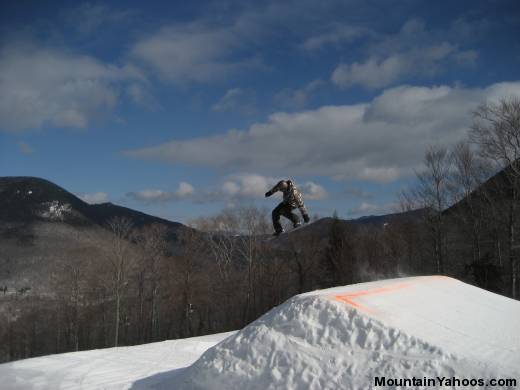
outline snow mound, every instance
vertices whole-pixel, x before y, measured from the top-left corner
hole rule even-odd
[[[169,385],[182,389],[363,389],[374,387],[376,376],[388,379],[452,377],[461,378],[519,378],[520,371],[520,303],[446,277],[431,276],[397,279],[367,283],[309,293],[296,296],[271,311],[239,332],[204,353],[198,361],[181,372]]]

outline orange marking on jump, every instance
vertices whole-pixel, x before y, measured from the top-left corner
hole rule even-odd
[[[363,306],[356,302],[350,299],[347,295],[342,295],[344,296],[336,296],[335,298],[356,308],[367,312],[371,312],[373,311],[367,308],[368,307]]]
[[[353,299],[361,296],[370,295],[380,294],[394,291],[410,287],[412,285],[405,283],[394,285],[392,286],[360,291],[334,296],[335,299],[341,301],[350,305],[358,309],[363,310],[367,312],[373,312],[370,309],[353,300]]]

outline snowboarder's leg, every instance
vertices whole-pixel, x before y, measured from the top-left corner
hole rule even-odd
[[[304,205],[299,207],[300,213],[301,213],[305,223],[308,223],[310,220],[306,207]]]
[[[293,223],[293,227],[297,227],[301,224],[300,221],[299,217],[294,213],[292,212],[293,208],[289,205],[283,205],[286,207],[283,207],[282,211],[282,215],[287,218]]]
[[[273,228],[274,226],[275,233],[279,234],[283,232],[283,229],[280,222],[280,217],[283,213],[284,206],[285,206],[283,202],[282,201],[274,210],[273,208],[272,214]]]

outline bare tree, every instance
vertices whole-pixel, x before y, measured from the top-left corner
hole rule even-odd
[[[222,307],[221,311],[224,317],[224,327],[228,327],[235,324],[235,319],[233,315],[235,308],[231,301],[236,301],[235,289],[233,287],[233,264],[238,252],[238,242],[237,238],[239,230],[239,223],[237,213],[230,209],[225,209],[216,216],[195,220],[193,226],[204,232],[201,238],[203,241],[203,245],[209,253],[209,257],[212,261],[217,270],[216,275],[216,280],[213,281],[215,289],[214,294],[218,301],[218,305]]]
[[[225,209],[216,216],[207,218],[200,218],[192,223],[194,227],[206,233],[203,237],[206,241],[206,246],[210,252],[217,266],[220,278],[224,284],[229,281],[230,273],[233,257],[235,255],[237,243],[236,237],[239,230],[239,226],[238,215],[229,209]]]
[[[509,202],[507,223],[511,295],[514,299],[517,295],[517,279],[518,275],[516,250],[518,246],[515,228],[517,221],[517,205],[519,196],[518,189],[520,181],[520,98],[515,97],[500,100],[498,103],[487,103],[480,106],[474,113],[474,118],[470,133],[471,140],[478,146],[481,156],[495,163],[496,169],[504,169],[509,189],[509,196],[505,199]]]
[[[68,257],[59,262],[58,266],[59,268],[54,281],[55,285],[54,287],[62,301],[62,308],[67,320],[66,326],[69,328],[72,339],[72,344],[75,351],[79,351],[79,337],[81,308],[85,303],[87,284],[88,280],[85,274],[91,270],[91,260],[84,255],[84,248],[80,248],[75,253],[71,253]],[[59,322],[58,328],[62,325]]]
[[[484,212],[483,201],[485,198],[483,191],[482,184],[486,178],[488,173],[485,162],[474,152],[468,142],[462,141],[454,146],[451,153],[453,168],[450,178],[449,184],[452,201],[454,203],[463,201],[463,207],[459,207],[456,217],[463,224],[457,224],[469,228],[469,235],[471,235],[473,263],[477,262],[482,258],[481,238],[483,229],[484,217]]]
[[[216,306],[208,304],[208,300],[213,298],[212,282],[216,274],[214,265],[206,260],[207,253],[204,249],[205,245],[204,234],[194,229],[186,228],[177,232],[177,240],[178,246],[174,254],[165,257],[160,272],[162,277],[161,288],[161,304],[166,305],[162,312],[162,334],[169,338],[188,337],[194,336],[206,330],[211,329],[209,310]]]
[[[416,173],[418,180],[418,186],[413,192],[414,197],[419,205],[429,211],[427,215],[427,221],[432,233],[433,250],[436,269],[437,273],[442,274],[445,272],[445,253],[446,249],[445,240],[445,230],[443,212],[448,205],[449,197],[449,188],[448,184],[451,167],[451,160],[446,148],[439,146],[430,146],[425,154],[424,163],[424,168],[420,171]]]
[[[345,225],[339,218],[336,211],[333,216],[333,220],[329,230],[328,244],[325,250],[325,258],[329,267],[331,283],[335,285],[351,284],[354,279],[354,272],[355,256],[352,242],[353,236],[353,231],[349,225]]]
[[[167,236],[168,230],[165,225],[154,223],[154,224],[143,227],[136,232],[135,237],[141,251],[141,257],[137,274],[138,286],[139,308],[138,316],[139,320],[138,336],[141,340],[144,336],[144,303],[147,293],[145,286],[149,284],[149,291],[150,309],[149,320],[150,334],[149,338],[152,342],[157,338],[159,331],[158,327],[159,323],[158,300],[161,276],[160,266],[167,254],[168,246]]]
[[[470,138],[479,148],[480,154],[490,160],[495,161],[499,168],[509,167],[516,177],[520,176],[520,98],[516,97],[501,100],[497,103],[487,103],[482,105],[473,113],[474,119],[470,133]]]
[[[246,299],[244,313],[244,325],[252,319],[252,312],[255,300],[254,278],[258,259],[260,255],[259,252],[260,246],[259,237],[266,234],[269,226],[266,212],[260,210],[255,207],[247,207],[239,210],[238,214],[240,223],[240,230],[238,252],[241,257],[247,263],[247,278]]]
[[[424,255],[425,251],[421,250],[421,245],[424,240],[422,238],[424,230],[424,225],[420,218],[415,218],[412,213],[414,212],[418,215],[427,211],[421,209],[421,205],[417,203],[413,196],[413,191],[406,189],[400,192],[398,196],[398,203],[396,209],[397,212],[405,213],[409,215],[392,224],[392,228],[399,230],[402,240],[403,245],[405,246],[404,263],[407,273],[414,272],[420,273],[429,272],[429,270],[423,270],[424,265],[420,257]]]
[[[121,317],[121,303],[123,291],[128,282],[129,274],[132,261],[130,250],[131,242],[130,242],[133,226],[131,220],[125,217],[114,217],[109,220],[107,224],[112,233],[108,258],[111,269],[110,277],[115,301],[114,346],[118,346],[119,340],[119,332]]]
[[[305,232],[301,232],[301,234],[297,236],[293,236],[289,235],[288,244],[291,260],[290,265],[293,271],[298,277],[297,293],[302,293],[314,288],[316,279],[318,279],[324,271],[321,266],[322,258],[322,246],[318,237],[313,234],[305,234]]]

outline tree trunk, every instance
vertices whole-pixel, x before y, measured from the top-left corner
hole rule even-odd
[[[516,263],[514,255],[514,215],[513,217],[514,209],[514,200],[512,200],[512,204],[510,210],[508,232],[509,254],[509,259],[511,270],[511,296],[514,300],[516,297]]]
[[[152,288],[151,307],[151,319],[150,323],[151,327],[151,341],[152,341],[156,340],[157,336],[157,309],[156,304],[157,290],[158,288],[155,281],[154,280],[154,284]]]
[[[138,339],[139,343],[144,343],[144,322],[145,324],[144,315],[144,272],[140,272],[138,276],[138,299],[139,303],[138,320]]]
[[[114,347],[118,346],[119,331],[120,317],[120,296],[119,285],[116,289],[116,299],[115,320],[115,328],[114,343]]]
[[[441,211],[440,213],[439,211],[437,218],[437,270],[438,274],[444,274],[444,257],[443,232],[443,228],[442,224],[443,224]]]

